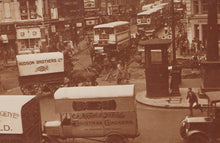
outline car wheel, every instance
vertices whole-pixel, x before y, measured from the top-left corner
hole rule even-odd
[[[50,139],[49,138],[44,136],[43,138],[42,136],[41,143],[51,143]]]
[[[186,132],[186,127],[185,124],[184,126],[182,122],[180,129],[180,134],[183,139],[186,139],[186,135],[187,137]]]
[[[112,136],[108,136],[105,142],[106,143],[125,143],[124,138],[118,135],[110,135]]]
[[[204,137],[205,136],[198,134],[194,134],[196,135],[192,135],[189,139],[189,143],[209,143],[208,139]]]

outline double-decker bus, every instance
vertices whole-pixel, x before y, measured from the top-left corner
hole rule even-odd
[[[138,33],[142,36],[144,36],[149,37],[154,36],[155,32],[163,25],[164,20],[163,13],[165,13],[165,8],[167,5],[167,3],[161,3],[161,4],[153,6],[153,7],[145,11],[141,12],[137,14],[137,23]]]
[[[105,56],[109,59],[111,60],[113,58],[117,60],[120,60],[125,62],[129,60],[130,54],[129,54],[131,49],[130,48],[131,44],[130,43],[130,29],[129,22],[125,21],[115,21],[117,22],[112,22],[104,24],[102,24],[94,26],[94,41],[93,45],[95,56],[100,58],[100,56]]]

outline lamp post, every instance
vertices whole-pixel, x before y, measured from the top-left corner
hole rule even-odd
[[[175,21],[174,4],[174,0],[171,0],[171,7],[172,23],[172,40],[173,56],[172,66],[171,77],[171,85],[170,83],[171,89],[171,96],[180,96],[179,86],[181,79],[181,69],[177,67],[176,53],[175,38]]]

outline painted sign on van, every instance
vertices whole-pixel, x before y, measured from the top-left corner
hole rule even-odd
[[[0,111],[0,133],[3,134],[19,134],[23,133],[22,125],[21,121],[20,114],[14,112],[6,111]]]
[[[18,55],[16,56],[17,60],[17,63],[19,71],[19,75],[22,76],[34,75],[43,74],[53,73],[60,72],[64,72],[64,63],[63,54],[59,52],[55,52],[53,53],[44,53],[36,54],[22,55]]]

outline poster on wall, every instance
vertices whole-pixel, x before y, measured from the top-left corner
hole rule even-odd
[[[84,8],[95,8],[95,0],[84,0]]]

